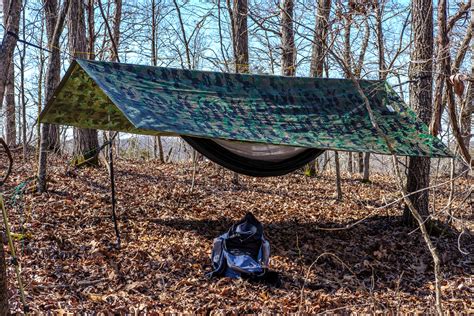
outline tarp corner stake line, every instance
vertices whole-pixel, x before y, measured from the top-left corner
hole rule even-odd
[[[312,149],[295,152],[293,157],[273,162],[277,168],[284,162],[287,166],[276,171],[271,168],[261,176],[283,174],[296,165],[293,158],[297,157],[298,165],[309,162],[326,149],[390,154],[385,141],[372,126],[363,100],[351,80],[221,73],[85,60],[78,59],[72,63],[54,95],[40,115],[40,122],[88,128],[119,131],[146,135],[183,136],[196,149],[217,162],[223,164],[220,159],[228,160],[228,152],[235,155],[226,167],[232,169],[234,165],[250,161],[250,165],[241,165],[238,172],[253,175],[259,175],[245,170],[262,168],[259,162],[267,163],[265,157],[255,159],[243,158],[219,140],[266,144],[271,152],[278,145]],[[396,154],[401,156],[450,157],[451,153],[439,139],[430,135],[428,129],[386,82],[377,80],[359,80],[361,87],[368,97],[376,119],[381,129],[386,133]],[[222,157],[214,157],[222,149],[227,150]]]

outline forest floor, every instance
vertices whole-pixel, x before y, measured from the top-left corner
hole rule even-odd
[[[268,313],[272,312],[341,313],[352,311],[374,313],[385,312],[415,312],[434,313],[434,278],[431,258],[419,231],[401,225],[402,203],[398,202],[389,207],[379,208],[399,197],[393,178],[389,175],[373,174],[371,183],[361,183],[359,175],[344,175],[342,185],[344,196],[342,201],[335,201],[334,175],[326,174],[312,178],[296,173],[283,177],[262,179],[240,176],[240,185],[231,184],[232,174],[205,163],[199,163],[194,189],[191,193],[192,169],[191,164],[161,164],[152,161],[116,160],[116,181],[119,223],[122,239],[121,250],[114,249],[115,239],[109,199],[109,179],[105,167],[68,170],[66,159],[54,158],[49,163],[50,174],[49,193],[40,195],[27,188],[15,201],[13,188],[34,174],[35,166],[17,159],[12,174],[4,189],[13,232],[22,234],[27,238],[16,242],[28,304],[33,312],[70,312],[97,311],[122,313],[149,312],[199,312]],[[205,278],[205,273],[211,271],[210,254],[213,239],[224,232],[249,210],[264,224],[265,233],[272,247],[271,268],[281,274],[282,286],[277,288],[241,280]],[[455,226],[432,236],[442,261],[443,308],[453,312],[474,313],[474,257],[472,197],[461,203],[473,184],[472,179],[457,179],[452,211],[463,222],[455,221]],[[431,190],[438,218],[442,221],[449,194],[449,185]],[[8,271],[12,310],[22,311],[12,266]],[[341,230],[328,230],[324,228],[346,227],[360,220],[357,224]],[[448,181],[440,177],[437,182]]]

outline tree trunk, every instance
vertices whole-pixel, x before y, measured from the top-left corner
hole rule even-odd
[[[48,43],[51,51],[48,60],[48,66],[46,71],[45,98],[46,103],[50,100],[59,83],[61,75],[61,58],[59,50],[55,47],[59,47],[59,39],[53,39],[55,27],[58,22],[59,9],[57,0],[43,0],[46,19],[46,34],[48,38]],[[45,142],[46,149],[55,152],[59,152],[61,144],[60,142],[59,127],[58,125],[43,124],[43,132],[46,135]]]
[[[314,37],[312,47],[312,52],[310,68],[310,76],[315,77],[323,77],[323,71],[324,61],[326,57],[327,53],[326,45],[329,26],[328,22],[330,13],[331,0],[319,0],[318,3],[318,7],[316,17],[316,23],[314,33]]]
[[[43,96],[44,90],[43,92],[44,84],[44,67],[46,58],[45,53],[42,49],[39,53],[39,68],[38,81],[37,88],[38,86],[37,102],[38,116],[36,130],[38,136],[36,144],[37,151],[36,153],[39,158],[39,152],[41,145],[41,125],[39,121],[39,115],[42,111],[43,107]],[[40,38],[39,46],[44,47],[43,41],[44,29],[45,28],[44,23],[41,23],[41,27]]]
[[[294,38],[293,21],[293,9],[294,5],[293,0],[282,0],[281,9],[281,39],[282,53],[281,60],[282,68],[281,66],[282,75],[287,76],[294,76],[296,68],[295,69],[296,61],[296,51]]]
[[[235,62],[235,69],[237,73],[249,73],[249,61],[248,38],[247,18],[248,14],[248,0],[233,0],[233,11],[232,15],[233,31],[233,43]]]
[[[249,61],[248,38],[247,18],[248,16],[248,0],[233,0],[233,4],[231,16],[232,28],[233,32],[232,37],[233,48],[235,61],[235,71],[238,73],[249,73]],[[239,180],[238,173],[233,172],[233,184],[238,184]]]
[[[14,64],[12,59],[9,67],[6,84],[5,91],[5,96],[3,101],[5,117],[4,121],[5,131],[5,138],[8,145],[12,146],[16,145],[16,126],[15,107],[15,103],[14,68]],[[6,11],[9,5],[9,0],[3,0],[3,7]],[[5,26],[7,23],[7,14],[3,14],[3,22]],[[0,106],[1,104],[2,99],[0,99]]]
[[[330,12],[331,0],[318,0],[318,6],[316,14],[316,22],[315,26],[310,67],[310,77],[323,77],[323,72],[324,62],[326,58],[327,52],[327,37],[329,29],[329,23],[328,23]],[[316,175],[316,168],[314,160],[313,162],[309,163],[307,167],[309,177]]]
[[[45,86],[45,99],[47,103],[52,97],[56,88],[60,81],[60,60],[59,41],[63,28],[70,0],[65,0],[62,9],[59,10],[57,0],[44,0],[44,4],[46,19],[46,29],[50,50],[46,75]],[[37,190],[41,193],[46,191],[47,161],[47,154],[49,150],[56,152],[60,152],[60,138],[59,127],[56,125],[42,124],[39,157]]]
[[[23,155],[23,159],[26,160],[27,158],[27,121],[26,108],[25,85],[25,65],[26,51],[27,47],[25,43],[23,43],[21,52],[20,53],[20,86],[21,106],[22,122],[21,127]],[[25,13],[23,10],[22,15],[22,37],[26,39],[26,22]]]
[[[85,20],[83,2],[81,1],[71,1],[68,16],[68,29],[69,49],[72,56],[79,58],[88,58],[87,47]],[[95,155],[99,146],[98,141],[98,135],[96,130],[85,128],[74,128],[73,132],[74,138],[74,142],[73,155],[82,160],[82,159],[86,160],[90,159],[88,162],[89,165],[98,165],[98,156]]]
[[[348,15],[344,17],[344,50],[343,54],[344,62],[348,69],[345,69],[345,77],[348,78],[350,77],[350,73],[352,70],[352,65],[350,45],[351,35],[351,25],[352,17],[349,12]],[[351,174],[353,171],[353,165],[352,152],[347,152],[347,171]]]
[[[342,200],[343,196],[342,192],[341,185],[340,168],[339,157],[338,151],[335,151],[335,164],[336,180],[336,184],[337,200]]]
[[[385,7],[385,1],[379,0],[374,1],[375,8],[376,22],[376,30],[377,44],[378,56],[379,78],[381,80],[385,80],[387,76],[386,67],[385,55],[384,38],[382,26],[383,22],[383,14]],[[363,182],[370,182],[370,153],[366,152],[364,155],[363,178]]]
[[[4,38],[0,45],[0,100],[4,99],[6,84],[14,50],[17,42],[16,38],[7,34],[7,32],[11,32],[18,35],[19,27],[20,16],[21,6],[21,0],[11,0],[11,3],[4,10],[9,16],[9,21],[6,27],[6,32],[4,32]]]
[[[158,29],[156,6],[156,1],[152,0],[151,15],[151,63],[153,66],[157,66],[157,53],[158,55],[157,48],[157,27]],[[159,161],[163,163],[164,161],[164,155],[162,141],[161,136],[153,136],[154,158],[159,158]]]
[[[410,80],[414,80],[410,84],[410,103],[419,118],[426,124],[430,123],[432,112],[432,71],[433,41],[433,5],[432,0],[412,0],[412,29],[413,45],[411,51],[410,76]],[[420,157],[410,157],[408,170],[407,183],[407,191],[410,193],[428,187],[430,180],[430,158]],[[410,196],[410,201],[424,219],[429,215],[428,209],[429,203],[429,189]],[[416,223],[408,207],[405,207],[403,218],[406,223],[412,225]]]
[[[358,164],[357,162],[358,168],[358,173],[361,174],[363,173],[364,167],[364,153],[360,152],[358,152]]]
[[[353,172],[353,156],[352,152],[348,152],[347,154],[348,158],[347,163],[347,169],[348,173],[352,174]]]
[[[369,173],[370,167],[370,152],[369,154],[368,152],[364,154],[364,158],[363,175],[363,182],[369,182],[370,180],[370,171]]]
[[[15,90],[14,81],[14,67],[13,62],[9,68],[4,100],[4,108],[5,118],[4,122],[5,130],[5,138],[8,145],[12,146],[16,145],[16,128],[15,105],[15,101],[14,88]]]
[[[115,50],[116,49],[118,50],[119,46],[120,42],[120,26],[122,18],[122,0],[115,0],[114,18],[113,21],[114,21],[113,26],[113,39],[112,37],[113,43],[110,48],[111,52],[111,61],[117,61],[118,59],[118,51],[116,53]],[[115,44],[115,48],[114,50],[114,46]]]

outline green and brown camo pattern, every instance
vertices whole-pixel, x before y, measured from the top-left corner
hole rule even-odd
[[[41,122],[99,129],[154,135],[178,135],[326,149],[367,152],[386,154],[390,153],[384,140],[372,126],[364,102],[350,79],[327,79],[236,74],[196,71],[117,63],[78,60],[73,62],[57,90],[40,117]],[[398,95],[383,81],[360,80],[360,84],[369,99],[378,124],[388,136],[397,155],[445,157],[452,155],[440,140],[430,135],[428,129],[404,103]]]

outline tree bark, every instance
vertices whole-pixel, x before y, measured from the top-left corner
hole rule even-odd
[[[335,163],[336,181],[336,187],[337,197],[336,195],[337,200],[342,200],[343,196],[341,186],[340,167],[339,159],[339,155],[338,151],[335,151]]]
[[[68,34],[70,54],[76,58],[88,58],[86,33],[84,7],[82,1],[71,1],[68,16]],[[96,130],[85,128],[74,128],[73,132],[74,138],[74,142],[73,155],[82,160],[82,159],[86,160],[90,159],[88,162],[89,165],[98,165],[98,156],[95,154],[99,146],[98,141],[98,135]]]
[[[412,0],[412,32],[413,42],[411,52],[411,60],[409,72],[411,82],[410,85],[410,103],[417,115],[425,124],[429,124],[432,114],[432,71],[433,41],[433,7],[432,0]],[[420,157],[410,157],[408,170],[407,183],[407,191],[410,193],[428,187],[430,180],[430,158]],[[425,190],[410,196],[410,201],[424,219],[429,215],[428,209],[429,203],[429,190]],[[406,224],[415,225],[415,221],[408,207],[405,207],[403,218]]]
[[[112,40],[113,40],[110,50],[111,50],[111,61],[115,61],[119,60],[117,55],[119,51],[115,52],[115,49],[119,50],[118,49],[120,42],[120,26],[122,18],[122,0],[115,0],[114,18],[113,27],[113,36]],[[115,48],[114,50],[114,46],[115,44]]]
[[[3,39],[0,45],[0,100],[3,100],[4,98],[6,83],[8,79],[8,75],[13,55],[14,50],[17,42],[16,37],[12,36],[10,33],[18,35],[19,27],[20,16],[21,6],[21,0],[11,0],[8,6],[4,8],[8,21],[4,35]]]
[[[363,170],[363,182],[369,182],[370,180],[370,152],[369,154],[368,152],[364,154],[364,160],[363,165],[364,163]]]
[[[326,50],[327,38],[329,27],[329,19],[331,4],[331,0],[318,0],[318,7],[316,17],[316,22],[312,47],[312,53],[310,67],[310,76],[315,77],[323,77],[323,71],[324,61],[327,54]]]
[[[362,152],[358,152],[358,156],[357,154],[358,160],[357,164],[358,168],[358,173],[361,174],[363,173],[364,167],[364,153]]]
[[[6,143],[10,146],[14,146],[16,143],[16,128],[15,105],[14,67],[13,60],[12,60],[9,67],[6,84],[5,85],[5,94],[3,102],[5,119],[4,118],[5,133],[5,137]],[[9,4],[9,0],[3,0],[3,8],[8,8]],[[7,14],[4,14],[3,19],[3,24],[6,25],[8,21],[7,20]],[[2,104],[0,101],[0,107]]]
[[[14,67],[13,62],[9,68],[8,75],[6,83],[5,95],[4,100],[4,109],[5,117],[4,121],[5,131],[5,138],[8,145],[12,146],[16,145],[16,128],[15,105],[15,101],[14,88],[15,90],[14,81]]]
[[[235,71],[238,73],[249,73],[249,60],[248,37],[247,17],[248,15],[248,0],[233,0],[232,16],[233,30],[233,43],[235,63]]]
[[[87,0],[87,6],[86,10],[87,14],[87,29],[88,33],[87,42],[88,48],[87,50],[89,54],[88,58],[92,60],[96,58],[95,53],[95,42],[96,38],[95,29],[95,14],[94,6],[95,0]]]
[[[293,11],[294,5],[293,0],[282,0],[281,7],[281,49],[282,47],[281,65],[282,75],[287,76],[294,76],[296,69],[296,51],[294,38],[293,21]]]

